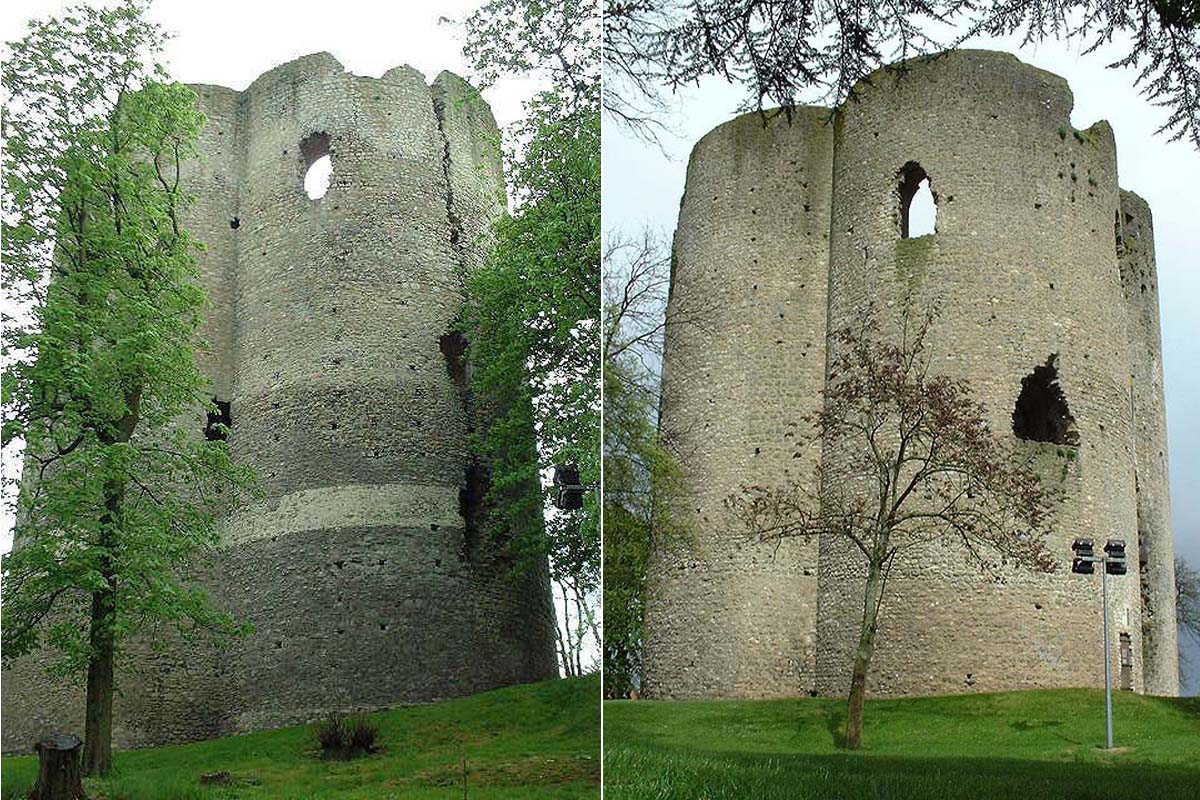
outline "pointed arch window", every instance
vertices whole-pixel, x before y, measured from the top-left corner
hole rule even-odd
[[[933,235],[936,231],[937,207],[937,197],[933,190],[931,178],[920,164],[914,161],[909,161],[900,169],[897,191],[899,204],[900,233],[902,238],[915,238],[926,235]]]

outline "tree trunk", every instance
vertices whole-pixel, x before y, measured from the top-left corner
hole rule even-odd
[[[101,558],[100,568],[106,586],[93,592],[89,639],[91,656],[88,664],[83,755],[85,774],[90,777],[107,775],[111,768],[111,749],[113,714],[114,674],[114,628],[116,621],[116,576],[111,554],[107,551]],[[114,482],[106,486],[107,500],[101,534],[101,546],[111,551],[115,543],[109,527],[117,524],[124,487]]]
[[[92,655],[88,665],[85,720],[85,739],[84,756],[85,774],[90,777],[107,775],[111,767],[111,748],[113,713],[114,673],[114,646],[112,630],[115,614],[114,592],[111,587],[93,593],[90,642],[92,649]]]
[[[51,734],[38,741],[34,748],[39,760],[37,780],[30,795],[30,800],[87,800],[81,779],[80,754],[81,740],[76,736],[68,734]]]
[[[872,561],[869,566],[864,598],[864,612],[858,648],[855,657],[849,696],[845,745],[847,749],[856,750],[861,749],[861,743],[866,680],[875,643],[878,616],[883,587],[882,572],[882,564]]]
[[[121,508],[125,492],[125,481],[113,477],[105,483],[105,508],[100,528],[100,569],[105,585],[93,592],[89,638],[91,654],[88,664],[83,758],[85,773],[88,777],[108,775],[111,768],[114,681],[115,631],[117,612],[117,570],[112,553],[119,543],[117,532],[121,523]],[[115,436],[101,436],[105,445],[130,441],[139,419],[141,388],[126,394],[127,412],[118,423]]]

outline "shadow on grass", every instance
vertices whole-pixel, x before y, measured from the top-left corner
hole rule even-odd
[[[852,754],[814,755],[757,754],[698,749],[678,750],[651,749],[618,745],[606,753],[605,794],[614,800],[701,797],[717,800],[752,797],[768,800],[868,800],[977,800],[981,798],[1018,798],[1022,800],[1124,800],[1148,796],[1159,800],[1195,800],[1200,778],[1200,769],[1139,763],[1100,764],[1080,762],[1056,762],[1010,759],[893,757]]]
[[[1018,720],[1010,723],[1010,727],[1019,732],[1025,732],[1063,726],[1062,720],[1036,720],[1032,721],[1026,720]]]
[[[1154,698],[1178,709],[1185,714],[1191,716],[1200,717],[1200,696],[1194,696],[1190,697],[1160,697]]]
[[[844,748],[846,743],[846,738],[844,729],[844,725],[846,717],[846,712],[841,709],[831,709],[825,713],[825,725],[836,748]]]

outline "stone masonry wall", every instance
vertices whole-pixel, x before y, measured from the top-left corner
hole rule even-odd
[[[814,688],[816,604],[816,542],[790,541],[779,547],[747,544],[722,501],[741,484],[812,471],[819,453],[802,414],[816,410],[825,362],[825,326],[832,136],[825,109],[801,108],[790,126],[781,116],[764,128],[758,114],[742,116],[713,130],[697,145],[691,160],[675,245],[664,373],[662,423],[666,441],[682,460],[688,498],[679,509],[680,521],[693,532],[656,559],[647,619],[646,692],[655,697],[733,696],[754,697],[803,693]]]
[[[196,87],[207,123],[191,176],[199,200],[188,221],[207,248],[199,263],[214,304],[203,331],[212,348],[203,361],[219,398],[231,402],[233,455],[257,467],[266,498],[222,523],[222,548],[204,580],[217,603],[255,626],[254,634],[223,649],[163,636],[156,652],[148,640],[132,641],[119,666],[114,742],[122,747],[176,742],[282,725],[327,714],[439,699],[554,676],[553,615],[545,569],[512,581],[505,558],[486,537],[469,547],[459,503],[467,472],[469,399],[439,345],[461,306],[463,274],[487,253],[485,232],[504,207],[496,122],[476,91],[447,72],[430,89],[416,70],[401,66],[376,79],[351,75],[329,54],[316,54],[269,71],[240,93],[218,87]],[[4,675],[4,751],[26,748],[46,725],[82,727],[81,687],[49,688],[33,662]],[[327,134],[334,172],[327,194],[317,201],[306,196],[302,181],[312,154],[300,148],[314,134]]]
[[[1130,555],[1137,552],[1139,533],[1153,539],[1149,588],[1158,622],[1175,614],[1161,567],[1171,561],[1156,299],[1129,292],[1132,269],[1152,272],[1152,256],[1119,256],[1112,229],[1117,208],[1133,203],[1117,187],[1115,147],[1107,122],[1079,132],[1070,127],[1071,92],[1063,80],[997,52],[961,51],[910,63],[902,79],[883,71],[859,87],[859,100],[839,107],[824,156],[832,171],[830,193],[809,208],[827,207],[828,251],[810,253],[808,230],[795,216],[810,189],[779,169],[791,159],[812,164],[810,109],[794,131],[779,121],[734,145],[737,120],[718,128],[696,145],[680,215],[670,309],[710,302],[718,307],[711,330],[668,332],[663,388],[663,431],[695,431],[680,456],[693,498],[681,503],[694,543],[722,542],[727,571],[714,581],[711,557],[666,550],[655,559],[648,610],[647,681],[654,696],[751,696],[845,692],[862,616],[862,558],[837,539],[821,540],[818,552],[781,553],[772,561],[735,541],[719,502],[743,482],[778,483],[783,467],[765,432],[812,409],[824,379],[778,359],[780,350],[805,351],[813,333],[768,325],[780,298],[769,294],[749,301],[744,289],[809,284],[827,260],[828,319],[814,346],[824,359],[823,334],[854,323],[873,305],[894,334],[904,309],[940,308],[931,336],[933,370],[968,379],[991,427],[1063,494],[1046,540],[1060,567],[1052,575],[1011,568],[992,581],[953,547],[931,546],[904,554],[891,575],[869,687],[874,694],[948,693],[1102,684],[1100,576],[1070,573],[1070,542],[1077,537],[1125,539]],[[1028,442],[1013,432],[1013,414],[1024,377],[1052,361],[1080,435],[1077,445]],[[1110,578],[1114,674],[1120,676],[1119,634],[1127,634],[1133,650],[1132,689],[1174,693],[1165,655],[1142,642],[1144,612],[1137,575]],[[898,185],[907,163],[918,163],[930,177],[939,212],[934,235],[902,238]],[[845,444],[826,441],[821,454],[829,480],[847,483]],[[737,671],[742,664],[779,663],[788,657],[813,664],[804,682],[765,669]],[[781,587],[775,577],[785,566],[807,570],[818,570],[815,616],[810,585]],[[790,191],[752,200],[744,188],[779,179]],[[783,607],[798,621],[788,638],[774,633]],[[784,371],[796,374],[785,392],[772,392]],[[1129,210],[1149,240],[1149,214]]]
[[[1134,193],[1121,190],[1119,215],[1115,215],[1114,225],[1124,296],[1127,307],[1131,351],[1136,450],[1136,491],[1142,591],[1143,654],[1147,692],[1165,695],[1179,694],[1179,651],[1176,624],[1173,541],[1169,493],[1166,421],[1161,358],[1162,354],[1152,220],[1148,204]]]
[[[831,253],[830,329],[851,325],[873,302],[890,322],[904,306],[941,308],[931,335],[932,371],[969,379],[975,398],[984,404],[992,431],[1033,452],[1046,482],[1063,481],[1066,493],[1045,541],[1061,567],[1050,576],[1012,568],[1000,583],[983,577],[956,546],[934,545],[900,554],[884,601],[870,687],[877,694],[943,693],[1099,684],[1100,578],[1069,572],[1070,542],[1079,536],[1126,539],[1132,552],[1136,529],[1126,334],[1111,222],[1117,199],[1115,146],[1104,122],[1076,137],[1068,119],[1073,100],[1065,81],[1003,54],[965,51],[913,63],[901,80],[883,74],[839,115]],[[818,686],[822,693],[841,694],[848,686],[862,615],[862,559],[837,540],[822,541],[818,645]],[[1059,378],[1079,430],[1079,447],[1017,442],[1012,417],[1023,378],[1056,356]],[[926,238],[900,238],[898,175],[907,162],[917,162],[927,172],[938,201],[937,231]],[[1129,633],[1140,650],[1139,604],[1135,579],[1111,581],[1115,632]],[[831,477],[837,474],[838,442],[825,442]],[[1141,659],[1135,665],[1135,684],[1141,689]]]

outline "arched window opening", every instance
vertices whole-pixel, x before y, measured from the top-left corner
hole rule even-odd
[[[1022,379],[1022,386],[1013,415],[1013,431],[1021,439],[1072,446],[1079,445],[1079,436],[1064,393],[1058,379],[1057,366],[1057,356],[1052,355],[1044,366],[1035,367],[1034,372]]]
[[[329,133],[317,132],[306,137],[300,144],[300,150],[305,165],[304,188],[309,198],[314,200],[323,198],[331,184],[332,164]]]
[[[902,238],[914,238],[935,233],[937,213],[937,198],[932,189],[931,180],[925,170],[916,162],[907,162],[900,172],[897,191],[899,199],[900,217],[900,229]]]

